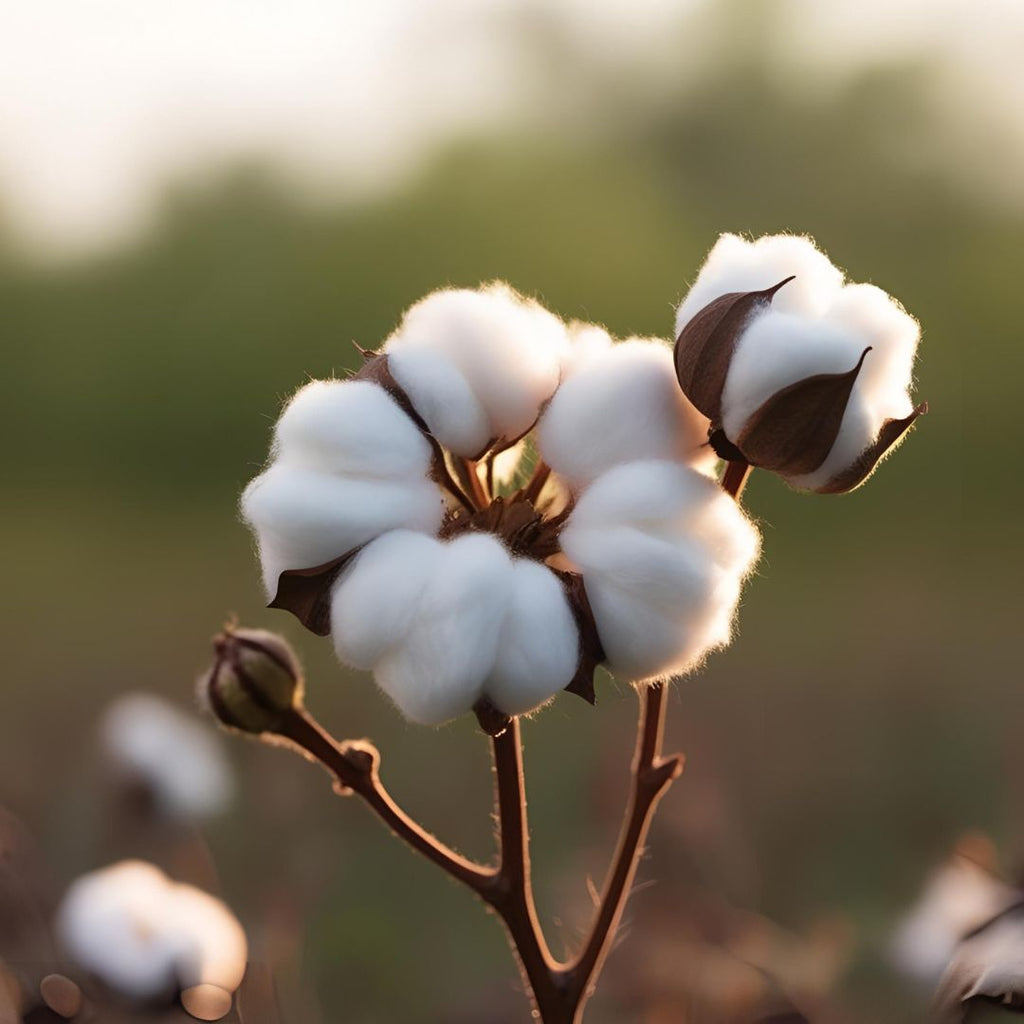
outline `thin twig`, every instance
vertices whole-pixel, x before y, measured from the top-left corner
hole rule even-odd
[[[498,871],[475,863],[457,853],[431,835],[405,813],[391,797],[383,785],[378,774],[379,754],[375,747],[366,743],[338,744],[306,711],[295,711],[288,719],[280,734],[295,743],[336,777],[343,789],[357,793],[398,837],[450,875],[477,891],[493,885]]]
[[[722,488],[738,501],[746,484],[753,467],[745,461],[728,461],[721,482]]]
[[[563,971],[564,986],[569,993],[574,1012],[569,1021],[579,1021],[614,939],[638,866],[643,844],[657,803],[669,785],[682,772],[683,760],[681,755],[661,756],[660,751],[664,727],[665,705],[665,686],[660,683],[639,689],[640,704],[637,743],[632,769],[632,789],[617,847],[603,891],[598,911],[582,951]]]

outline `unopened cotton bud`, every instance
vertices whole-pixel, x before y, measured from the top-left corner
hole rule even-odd
[[[273,733],[280,731],[288,716],[301,708],[304,687],[301,667],[292,647],[281,637],[269,631],[228,627],[214,639],[215,662],[199,682],[199,698],[224,726],[252,734]]]

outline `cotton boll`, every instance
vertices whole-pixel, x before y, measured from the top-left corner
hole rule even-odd
[[[539,450],[550,466],[573,487],[583,486],[614,465],[641,459],[672,459],[710,466],[716,458],[706,445],[708,422],[688,401],[677,384],[671,350],[660,341],[635,339],[591,352],[562,383],[541,420],[538,431]]]
[[[59,909],[57,926],[61,941],[72,959],[125,996],[142,1001],[168,995],[178,987],[209,983],[231,992],[241,983],[248,949],[244,932],[224,903],[190,886],[175,884],[154,866],[138,861],[126,861],[81,877],[68,891]]]
[[[702,474],[673,463],[646,461],[615,467],[584,491],[561,536],[563,552],[581,573],[611,672],[634,681],[679,673],[694,667],[711,648],[727,642],[742,580],[752,566],[760,549],[757,533],[733,500]]]
[[[494,668],[484,687],[485,693],[499,710],[511,715],[528,712],[548,700],[572,681],[579,659],[579,640],[577,626],[561,583],[549,569],[539,563],[523,559],[513,561],[511,591],[499,638]]]
[[[429,480],[415,479],[402,483],[328,475],[276,462],[246,488],[241,503],[243,515],[258,536],[266,589],[271,596],[276,590],[279,575],[282,571],[315,567],[340,556],[392,529],[405,528],[432,533],[440,526],[444,510],[439,490]]]
[[[229,767],[214,732],[161,699],[150,694],[127,694],[114,702],[104,715],[101,731],[106,754],[117,770],[143,781],[155,795],[161,809],[170,816],[183,818],[212,815],[222,810],[230,798],[233,787]]]
[[[791,235],[766,236],[750,241],[733,234],[723,234],[709,253],[696,281],[678,308],[676,320],[676,335],[704,307],[723,294],[767,289],[793,274],[796,278],[778,292],[771,306],[779,312],[815,316],[823,315],[843,283],[843,275],[815,245],[811,238]]]
[[[494,438],[493,428],[486,412],[464,376],[453,361],[442,353],[423,348],[405,348],[399,345],[388,352],[389,368],[396,382],[403,388],[413,407],[426,423],[432,434],[442,446],[457,454],[472,457],[482,452]]]
[[[502,626],[512,590],[514,575],[510,558],[501,543],[492,535],[470,533],[458,537],[444,546],[442,571],[434,575],[422,594],[419,608],[403,641],[385,654],[375,668],[375,679],[407,718],[420,724],[438,725],[469,710],[481,696],[483,684],[494,668]]]
[[[367,381],[332,381],[312,381],[299,390],[287,405],[275,429],[274,457],[295,466],[341,475],[406,479],[427,476],[432,456],[431,447],[415,424],[380,385]]]
[[[421,597],[432,576],[443,571],[442,560],[444,545],[435,539],[419,533],[397,530],[388,533],[367,545],[343,573],[334,586],[331,607],[332,636],[339,658],[351,667],[368,670],[373,668],[383,655],[406,635],[419,608]]]
[[[852,329],[833,322],[807,319],[772,309],[755,318],[739,338],[730,365],[722,395],[722,424],[729,439],[738,439],[751,416],[779,390],[813,375],[844,373],[854,368],[870,343]]]
[[[532,426],[543,404],[557,388],[569,341],[564,324],[538,304],[520,296],[503,284],[494,284],[479,290],[445,290],[432,293],[411,308],[384,348],[391,356],[418,351],[446,357],[458,369],[488,417],[490,440],[516,438]],[[453,448],[457,455],[476,456],[481,449]],[[428,404],[435,409],[439,400],[433,399]],[[431,420],[416,406],[429,424]]]

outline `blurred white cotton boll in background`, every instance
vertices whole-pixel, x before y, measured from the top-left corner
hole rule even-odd
[[[443,290],[432,293],[412,306],[385,345],[391,372],[440,443],[460,456],[475,457],[500,437],[510,441],[530,429],[543,405],[558,387],[562,365],[569,348],[568,332],[563,322],[534,301],[524,298],[502,283],[494,283],[478,290]]]
[[[995,851],[988,837],[971,835],[963,838],[945,863],[932,872],[917,900],[894,930],[888,949],[889,958],[895,969],[931,987],[939,980],[964,936],[1008,907],[1019,898],[1018,894],[995,874]]]
[[[728,642],[742,581],[758,558],[760,535],[733,500],[714,481],[692,469],[665,461],[638,461],[613,468],[584,491],[562,534],[562,549],[582,576],[611,672],[630,682],[661,678],[691,670],[713,649]]]
[[[601,329],[592,327],[579,335],[587,350],[566,374],[538,426],[538,444],[541,454],[554,471],[575,488],[584,485],[615,465],[640,459],[672,459],[710,468],[717,458],[707,445],[708,420],[693,407],[678,386],[670,347],[657,339],[632,339],[616,344],[601,345],[593,333]]]
[[[232,993],[242,981],[248,953],[244,930],[223,902],[193,887],[172,882],[156,866],[140,861],[125,861],[80,877],[69,889],[59,909],[56,926],[60,941],[73,961],[125,996],[141,1001],[164,997],[178,990],[207,983]]]
[[[158,808],[167,815],[184,819],[212,815],[224,810],[234,790],[231,771],[215,731],[158,697],[142,692],[119,697],[105,712],[101,726],[101,742],[108,761],[117,772],[145,784],[155,798]]]

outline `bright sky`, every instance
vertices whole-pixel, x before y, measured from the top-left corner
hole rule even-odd
[[[522,37],[511,28],[533,12],[565,19],[577,41],[611,59],[639,60],[668,36],[665,30],[710,0],[322,0],[0,0],[0,187],[6,217],[37,243],[72,250],[127,235],[144,225],[161,182],[176,174],[199,171],[239,155],[265,154],[308,183],[344,182],[347,190],[383,188],[415,168],[418,159],[455,130],[474,130],[510,117],[543,115],[522,76]],[[1016,118],[1024,108],[1024,0],[787,0],[797,14],[794,44],[807,59],[824,67],[924,48],[944,51],[986,95],[999,96]]]

